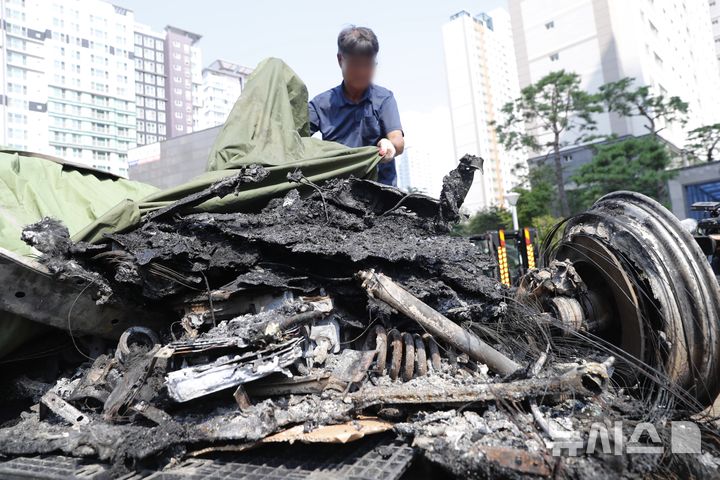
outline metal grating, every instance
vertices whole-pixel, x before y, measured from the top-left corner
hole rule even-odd
[[[91,463],[85,460],[70,457],[56,456],[46,457],[19,457],[0,464],[0,478],[12,480],[21,479],[34,479],[53,480],[57,479],[86,480],[103,480],[112,478],[108,466],[96,463]]]
[[[374,480],[378,479],[397,480],[409,468],[414,456],[414,450],[406,444],[393,440],[389,435],[375,435],[348,444],[340,445],[333,444],[293,445],[281,444],[271,445],[241,453],[223,454],[218,458],[208,459],[190,459],[168,470],[151,473],[146,471],[129,474],[122,478],[153,480],[233,480],[237,479],[258,480],[326,480],[333,479]],[[12,480],[40,479],[45,480],[104,480],[113,478],[109,465],[92,462],[88,460],[62,456],[45,456],[41,457],[19,457],[0,463],[0,478]]]
[[[345,445],[302,445],[265,447],[260,450],[235,455],[231,460],[212,460],[196,459],[190,460],[173,469],[152,474],[146,480],[233,480],[237,479],[260,480],[299,480],[309,479],[316,480],[337,479],[372,480],[381,479],[394,480],[400,478],[410,465],[414,455],[413,449],[406,444],[390,441],[386,437],[384,441],[371,438],[365,439]]]

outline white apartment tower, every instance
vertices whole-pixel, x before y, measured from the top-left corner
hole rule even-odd
[[[600,85],[626,77],[635,77],[637,86],[649,85],[656,94],[680,97],[689,104],[689,121],[685,129],[679,124],[670,125],[659,133],[678,146],[683,146],[687,130],[720,120],[720,77],[712,27],[719,31],[717,23],[712,24],[710,7],[716,8],[713,1],[701,0],[557,0],[548,3],[531,0],[509,0],[509,4],[521,88],[531,84],[550,72],[560,70],[573,71],[581,75],[583,88],[594,92]],[[598,134],[639,135],[648,133],[641,119],[630,120],[607,114],[598,115]]]
[[[97,0],[52,1],[44,0],[1,0],[0,64],[0,144],[19,149],[34,150],[55,155],[122,175],[127,175],[126,151],[135,145],[135,111],[134,70],[132,66],[132,35],[134,23],[134,12]]]
[[[134,58],[136,74],[135,82],[137,117],[137,144],[142,145],[155,143],[173,137],[193,132],[198,110],[201,104],[200,94],[202,57],[200,48],[196,45],[202,36],[168,25],[163,32],[157,32],[142,24],[136,24],[134,35]]]
[[[244,87],[247,77],[253,72],[251,68],[245,67],[223,60],[216,60],[202,70],[202,81],[199,94],[200,103],[199,112],[195,118],[196,124],[196,130],[208,128],[224,123]]]
[[[155,32],[148,26],[135,23],[134,38],[135,94],[137,125],[137,135],[136,140],[138,145],[150,144],[165,140],[168,135],[167,105],[166,101],[167,95],[166,88],[167,78],[166,65],[165,32]]]
[[[432,196],[436,198],[440,195],[442,187],[442,180],[447,171],[443,171],[442,166],[438,166],[438,158],[434,157],[431,152],[420,147],[407,144],[404,151],[396,160],[397,168],[397,179],[398,187],[406,191],[412,189],[424,194]]]
[[[709,5],[712,31],[713,33],[715,50],[718,61],[720,66],[720,3],[716,0],[709,0]]]
[[[523,152],[507,151],[500,143],[493,124],[502,122],[502,107],[519,96],[519,87],[510,21],[507,11],[496,9],[487,14],[483,13],[474,16],[465,10],[453,15],[443,27],[445,61],[454,144],[455,156],[459,158],[468,153],[481,156],[485,161],[483,175],[478,174],[464,205],[471,211],[494,205],[503,206],[505,193],[517,184],[518,180],[514,172],[526,162],[526,156]]]

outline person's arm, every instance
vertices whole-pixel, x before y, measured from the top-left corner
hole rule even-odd
[[[314,135],[318,131],[320,130],[320,124],[319,126],[320,120],[316,108],[312,101],[308,103],[308,116],[310,131],[310,136]]]
[[[386,138],[390,140],[395,147],[396,151],[396,155],[401,155],[404,150],[404,135],[402,130],[395,130],[388,133]]]
[[[395,156],[402,154],[404,150],[404,134],[402,130],[398,108],[394,96],[391,94],[382,105],[380,112],[380,116],[381,130],[386,133],[384,138],[379,141],[377,145],[380,150],[379,154],[383,156],[382,162],[389,162],[393,160]]]

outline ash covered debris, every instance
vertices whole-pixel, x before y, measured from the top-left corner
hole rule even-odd
[[[192,207],[214,196],[230,194],[238,183],[263,179],[262,170],[250,168],[232,179],[145,217],[136,229],[109,235],[104,243],[71,243],[58,223],[46,220],[25,230],[55,275],[90,277],[99,303],[142,305],[169,320],[161,327],[139,324],[91,355],[85,339],[80,344],[87,361],[69,366],[42,384],[20,377],[12,390],[38,404],[0,427],[0,454],[9,457],[58,454],[109,464],[114,474],[162,469],[172,472],[182,459],[231,452],[238,458],[250,458],[265,438],[301,426],[305,434],[332,425],[355,425],[359,433],[364,421],[390,422],[397,437],[437,469],[465,478],[524,477],[605,478],[681,472],[698,476],[717,474],[718,457],[712,448],[701,456],[652,455],[607,457],[582,450],[578,457],[554,456],[554,448],[569,440],[587,446],[592,425],[624,421],[624,431],[649,420],[663,424],[683,415],[683,404],[672,397],[654,405],[634,392],[632,383],[615,384],[615,361],[601,344],[583,341],[576,335],[555,335],[558,321],[530,303],[518,303],[514,292],[487,276],[494,263],[466,239],[448,235],[479,161],[467,156],[447,179],[441,201],[360,179],[334,180],[310,187],[299,172],[293,177],[301,186],[255,212],[195,213]],[[540,296],[554,279],[537,273],[532,294]],[[562,294],[573,295],[581,281],[563,284]],[[718,439],[703,423],[703,435]],[[410,466],[410,457],[395,476]],[[333,436],[322,441],[345,441]]]

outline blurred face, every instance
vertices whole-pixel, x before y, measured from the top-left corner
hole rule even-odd
[[[355,55],[348,55],[338,54],[338,61],[341,68],[344,81],[346,85],[354,89],[363,90],[367,89],[371,84],[375,72],[376,62],[375,57],[371,56]]]

